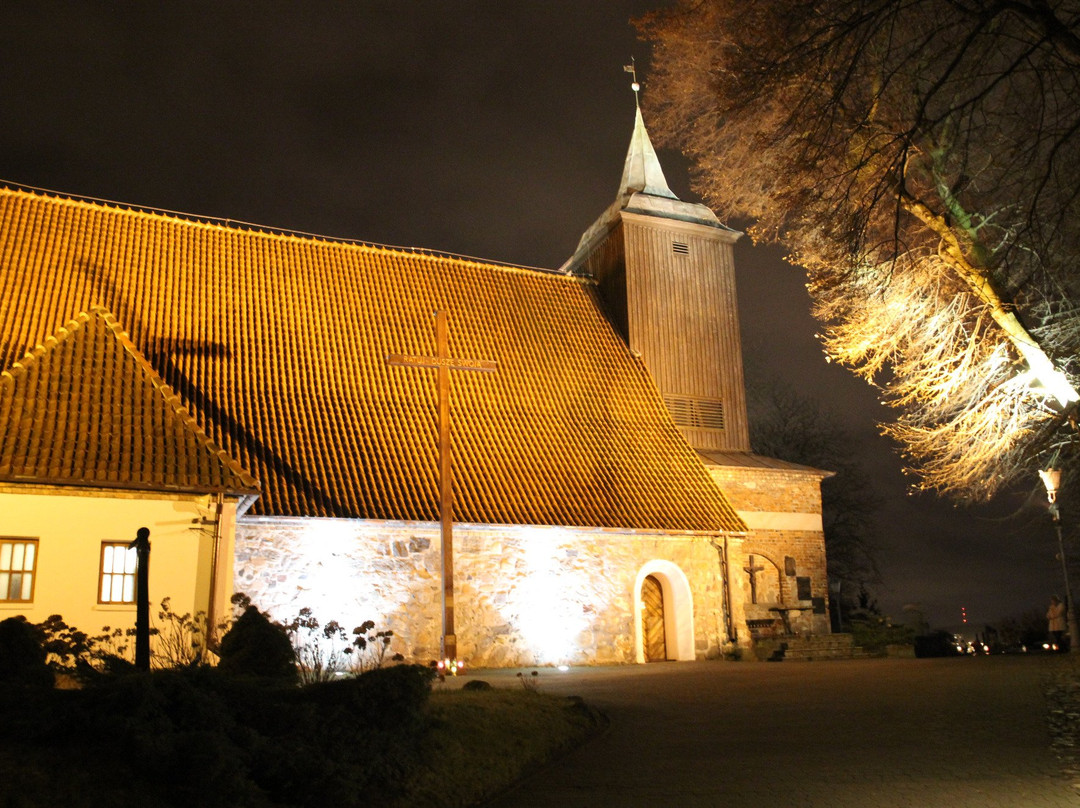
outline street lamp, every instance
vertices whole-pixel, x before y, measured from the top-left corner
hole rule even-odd
[[[1065,585],[1065,592],[1067,607],[1067,623],[1070,640],[1070,653],[1080,653],[1080,634],[1077,624],[1074,605],[1071,594],[1070,581],[1064,547],[1059,509],[1055,499],[1060,485],[1061,473],[1059,469],[1039,470],[1039,475],[1046,489],[1049,503],[1049,510],[1056,530],[1059,548],[1059,557],[1061,561]]]

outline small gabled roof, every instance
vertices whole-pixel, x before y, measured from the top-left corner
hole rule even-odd
[[[245,494],[256,493],[259,484],[207,436],[107,311],[98,307],[78,315],[0,375],[0,482],[25,482],[162,491]]]

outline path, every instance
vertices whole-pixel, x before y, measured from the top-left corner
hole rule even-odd
[[[1047,657],[995,657],[930,660],[862,660],[810,663],[668,663],[660,665],[576,669],[564,674],[541,668],[540,689],[551,694],[580,695],[610,716],[610,730],[491,803],[490,808],[586,808],[656,806],[889,808],[893,806],[970,808],[1078,808],[1080,799],[1050,747],[1042,683],[1055,661]],[[475,673],[498,686],[517,686],[516,671]]]

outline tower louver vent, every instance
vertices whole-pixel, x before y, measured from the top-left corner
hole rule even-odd
[[[672,249],[675,254],[684,255],[689,255],[689,248],[688,244],[680,242],[672,242]]]
[[[664,400],[675,424],[681,427],[715,430],[724,430],[724,419],[723,402],[716,399],[704,399],[681,396],[665,395]]]

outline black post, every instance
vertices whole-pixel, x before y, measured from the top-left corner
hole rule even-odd
[[[137,555],[136,588],[136,622],[135,665],[138,670],[150,671],[150,644],[149,599],[148,585],[149,573],[150,543],[149,538],[150,532],[148,528],[142,527],[137,532],[137,538],[128,545],[136,548]]]

